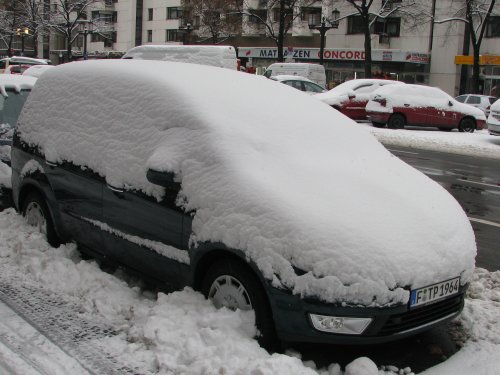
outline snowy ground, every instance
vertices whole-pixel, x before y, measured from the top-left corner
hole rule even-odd
[[[113,275],[104,272],[92,261],[82,260],[74,245],[64,245],[57,249],[51,248],[39,233],[27,226],[14,210],[10,209],[0,212],[0,292],[5,292],[3,286],[10,282],[17,288],[13,295],[24,295],[30,300],[29,290],[42,290],[54,300],[71,307],[70,312],[56,314],[53,324],[63,326],[59,335],[48,340],[33,333],[11,314],[8,306],[0,305],[0,374],[87,374],[90,364],[84,369],[69,356],[73,352],[61,343],[64,350],[53,346],[76,321],[94,322],[93,333],[87,340],[92,344],[88,350],[89,356],[98,351],[129,369],[137,369],[140,374],[248,374],[254,375],[277,374],[373,375],[411,373],[411,368],[401,369],[386,367],[379,369],[369,358],[359,358],[345,368],[333,363],[327,368],[317,369],[313,362],[302,362],[298,353],[269,354],[252,339],[252,329],[246,325],[245,313],[217,310],[198,293],[188,288],[168,295],[143,291],[138,283],[119,272]],[[490,273],[482,269],[476,269],[468,294],[464,311],[457,321],[462,335],[456,339],[464,342],[462,349],[445,362],[422,373],[426,375],[478,374],[491,375],[500,373],[500,271]],[[432,146],[437,150],[500,158],[500,137],[489,136],[485,131],[469,134],[427,131],[378,129],[362,124],[386,144],[425,148]],[[25,347],[27,339],[35,351],[19,355],[20,347]],[[35,363],[38,370],[27,370],[27,363]],[[81,337],[72,341],[83,342]]]

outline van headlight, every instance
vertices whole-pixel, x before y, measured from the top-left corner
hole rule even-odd
[[[372,318],[343,317],[337,316],[330,316],[313,314],[309,314],[312,323],[315,329],[324,332],[343,334],[357,335],[362,334],[372,321]]]

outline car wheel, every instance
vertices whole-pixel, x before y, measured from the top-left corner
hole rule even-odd
[[[375,122],[372,121],[372,125],[377,128],[383,128],[387,125],[385,123]]]
[[[403,129],[406,124],[406,120],[404,116],[400,114],[393,114],[389,119],[387,124],[389,128],[394,129]]]
[[[459,125],[459,131],[462,132],[466,132],[473,133],[476,127],[475,124],[475,122],[472,118],[468,117],[463,119],[462,119]]]
[[[60,242],[54,228],[49,212],[48,208],[44,199],[38,192],[31,192],[26,198],[23,203],[22,210],[22,214],[25,218],[28,224],[29,225],[37,227],[41,233],[45,235],[49,244],[55,247],[59,246]]]
[[[258,330],[257,339],[262,346],[267,349],[273,351],[279,349],[279,342],[276,335],[272,314],[266,295],[260,283],[257,278],[247,266],[237,260],[227,259],[215,262],[208,270],[204,278],[202,286],[202,292],[206,297],[212,301],[217,308],[225,307],[234,310],[238,309],[243,310],[254,310],[255,324]]]

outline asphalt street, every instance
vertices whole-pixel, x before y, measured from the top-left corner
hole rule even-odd
[[[500,160],[480,158],[423,150],[407,149],[399,147],[389,147],[390,151],[410,165],[424,173],[448,190],[462,206],[470,220],[475,233],[478,247],[478,254],[476,258],[476,266],[492,271],[500,270]]]

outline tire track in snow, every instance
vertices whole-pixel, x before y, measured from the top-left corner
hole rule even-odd
[[[33,338],[35,337],[42,341],[46,340],[49,347],[48,351],[56,356],[51,359],[55,361],[59,359],[61,367],[66,362],[75,361],[75,370],[79,366],[82,372],[75,371],[67,372],[76,375],[149,375],[150,372],[128,367],[106,353],[96,345],[98,341],[118,334],[104,324],[94,320],[90,320],[78,315],[78,307],[65,299],[63,295],[54,293],[34,285],[29,285],[4,266],[0,266],[0,301],[4,301],[4,308],[0,310],[3,314],[17,316],[19,320],[13,319],[11,324],[18,325],[24,322],[24,331]],[[4,345],[4,351],[11,351],[24,360],[24,365],[31,365],[35,375],[54,375],[53,369],[46,373],[40,360],[43,356],[33,356],[21,347],[26,344],[26,339],[17,333],[13,334],[13,327],[4,326],[3,322],[0,326],[0,344]],[[2,349],[0,345],[0,360],[2,355]]]

